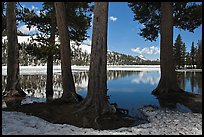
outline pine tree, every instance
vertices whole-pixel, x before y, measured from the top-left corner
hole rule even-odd
[[[41,43],[41,45],[37,45],[34,43],[26,48],[27,52],[32,55],[37,57],[38,60],[47,58],[47,71],[46,94],[47,98],[52,98],[53,94],[53,83],[52,79],[53,75],[53,60],[58,59],[60,58],[59,54],[60,54],[59,48],[55,43],[55,36],[58,34],[56,26],[56,22],[54,4],[53,2],[44,2],[43,4],[43,8],[40,12],[40,16],[38,16],[32,9],[31,11],[25,7],[24,12],[20,19],[24,21],[28,26],[29,28],[36,25],[37,29],[42,33],[37,34],[36,38],[33,38],[33,42],[34,40]],[[69,18],[70,20],[67,25],[68,25],[69,35],[71,40],[73,40],[77,42],[81,42],[87,38],[87,30],[90,26],[90,21],[91,15],[87,15],[88,12],[90,12],[90,8],[88,4],[89,3],[81,2],[77,2],[71,3],[69,2],[64,5],[68,8],[66,8],[66,14]]]
[[[61,96],[62,101],[74,102],[78,102],[79,100],[78,96],[77,96],[73,78],[71,67],[71,55],[70,42],[70,38],[67,27],[67,18],[65,10],[65,6],[64,2],[56,2],[54,3],[55,7],[56,17],[57,21],[57,25],[59,33],[60,43],[60,55],[61,59],[62,83],[63,92],[62,97]]]
[[[186,47],[185,43],[183,43],[181,49],[181,58],[180,56],[181,60],[181,64],[182,68],[184,68],[186,63],[185,64],[186,60]]]
[[[140,32],[140,35],[148,40],[152,41],[157,39],[159,31],[161,36],[160,43],[160,57],[161,77],[159,83],[156,89],[153,90],[153,94],[158,96],[163,95],[164,98],[168,93],[172,93],[176,91],[182,91],[178,85],[177,78],[175,70],[175,65],[173,57],[173,26],[180,29],[187,30],[193,32],[195,28],[199,27],[202,23],[202,4],[191,3],[185,2],[170,2],[172,3],[164,2],[132,2],[128,4],[134,13],[134,20],[137,20],[145,26]]]
[[[190,54],[188,51],[186,54],[186,59],[185,63],[187,67],[188,69],[191,63],[191,59]]]
[[[194,42],[192,42],[190,53],[191,61],[190,60],[191,64],[191,66],[193,69],[195,65],[195,61],[196,49],[194,45]]]
[[[16,2],[7,2],[6,5],[7,5],[6,9],[7,23],[7,33],[8,41],[7,46],[8,44],[8,49],[7,70],[7,85],[5,91],[6,94],[5,95],[6,100],[5,100],[8,107],[13,106],[20,105],[20,103],[22,99],[26,94],[21,88],[19,80],[19,48],[17,36],[16,21]]]
[[[180,69],[181,65],[181,51],[183,43],[181,37],[180,33],[177,37],[173,46],[173,54],[176,68]]]
[[[107,43],[107,37],[108,15],[108,2],[95,2],[94,7],[94,13],[92,41],[91,53],[90,66],[89,74],[88,87],[88,92],[86,98],[82,101],[81,106],[77,112],[79,112],[86,113],[86,119],[87,119],[92,123],[96,124],[97,128],[100,128],[98,122],[98,118],[102,115],[109,113],[109,114],[115,112],[115,109],[112,109],[111,105],[109,103],[107,96]],[[88,115],[87,114],[90,114],[90,116]]]
[[[198,43],[198,44],[197,48],[198,46],[196,57],[197,68],[201,68],[202,70],[202,41],[201,39]]]

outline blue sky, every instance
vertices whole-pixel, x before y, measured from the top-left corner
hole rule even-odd
[[[136,21],[133,21],[133,13],[129,7],[127,2],[109,2],[109,7],[108,34],[108,50],[131,55],[137,56],[142,55],[150,59],[155,59],[159,58],[160,54],[159,55],[160,48],[159,46],[160,38],[159,36],[156,41],[150,42],[152,41],[145,41],[145,39],[138,34],[140,30],[139,29],[143,26]],[[190,48],[193,41],[197,47],[198,39],[199,41],[202,37],[202,24],[201,26],[196,29],[195,29],[194,33],[193,33],[186,31],[179,30],[175,28],[174,29],[174,42],[179,33],[180,34],[181,34],[182,39],[185,43],[187,47],[187,51],[190,51]],[[40,10],[42,6],[41,3],[37,2],[21,2],[22,5],[31,9],[35,9],[36,11]],[[88,31],[88,35],[91,37],[83,43],[90,43],[91,41],[92,30],[92,26]],[[24,28],[25,30],[25,26],[21,26],[23,30]]]

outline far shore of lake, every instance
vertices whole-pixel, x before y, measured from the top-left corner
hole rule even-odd
[[[160,65],[108,65],[107,68],[108,71],[111,70],[130,71],[160,71]],[[20,70],[20,74],[22,74],[21,72],[27,74],[26,72],[28,72],[28,74],[34,73],[42,74],[46,74],[47,67],[46,65],[44,66],[20,66]],[[82,66],[72,65],[72,70],[73,72],[84,71],[89,71],[89,66]],[[179,69],[175,71],[182,72],[202,72],[202,69]],[[61,66],[59,65],[54,65],[53,68],[54,73],[61,73]],[[7,75],[7,66],[2,66],[2,75]]]

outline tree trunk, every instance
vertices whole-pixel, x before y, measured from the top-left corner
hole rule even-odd
[[[78,102],[77,94],[76,94],[74,82],[72,73],[71,68],[71,55],[70,44],[70,40],[68,31],[67,22],[65,11],[65,7],[63,2],[55,2],[55,7],[56,15],[58,30],[59,30],[60,46],[61,65],[62,75],[62,85],[63,91],[62,98],[60,98],[64,101],[74,101]]]
[[[2,40],[3,38],[3,16],[2,18]],[[2,2],[2,17],[3,15],[4,2]]]
[[[51,33],[49,41],[50,50],[48,54],[47,63],[47,74],[46,89],[46,97],[49,101],[49,99],[53,99],[53,93],[54,95],[53,86],[53,49],[55,45],[55,39],[56,27],[56,23],[55,19],[52,19],[51,22]],[[53,8],[53,14],[51,15],[55,16],[54,11],[54,6]]]
[[[111,105],[109,103],[107,96],[107,35],[108,15],[108,2],[95,2],[94,9],[94,10],[93,32],[92,37],[91,56],[90,61],[89,77],[88,84],[88,92],[86,97],[82,103],[81,106],[80,111],[91,112],[97,117],[103,114],[113,112]]]
[[[173,56],[173,6],[171,2],[162,2],[161,5],[161,17],[160,36],[161,36],[160,43],[160,59],[161,77],[159,83],[156,89],[153,90],[153,94],[159,96],[164,94],[169,93],[176,91],[181,91],[181,89],[179,88],[176,74]]]
[[[19,80],[19,49],[17,36],[16,21],[16,3],[14,2],[7,2],[7,7],[6,11],[7,17],[7,28],[8,46],[8,50],[7,69],[7,81],[6,92],[7,100],[9,97],[9,100],[16,99],[16,97],[24,97],[26,94],[21,90]],[[20,105],[18,104],[13,104],[16,105]]]
[[[52,53],[48,55],[47,62],[47,74],[46,89],[46,97],[48,100],[53,98],[53,57]]]

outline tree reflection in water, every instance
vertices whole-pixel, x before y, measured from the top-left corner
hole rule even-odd
[[[46,97],[45,93],[46,85],[46,75],[20,75],[20,83],[22,87],[23,90],[30,96],[45,98]],[[179,86],[183,89],[187,91],[192,91],[193,93],[202,94],[202,72],[177,72]],[[152,75],[148,75],[149,72],[143,71],[117,71],[111,70],[107,72],[107,80],[116,80],[121,78],[128,77],[134,74],[134,75],[143,76],[145,73],[145,77],[141,77],[133,80],[137,80],[136,84],[140,84],[142,82],[147,81],[145,82],[150,82],[149,78],[150,80],[151,78],[154,82],[155,81],[159,78],[152,78],[153,76]],[[86,89],[88,85],[88,72],[73,72],[74,82],[75,80],[76,91],[78,91],[83,88]],[[62,88],[61,75],[55,74],[53,77],[53,85],[54,93],[53,98],[57,98],[61,97],[62,93]],[[2,91],[4,91],[6,83],[6,76],[2,76]],[[155,72],[158,73],[160,72]]]
[[[178,81],[180,88],[185,89],[185,90],[197,94],[201,94],[202,96],[202,72],[177,72]]]

